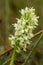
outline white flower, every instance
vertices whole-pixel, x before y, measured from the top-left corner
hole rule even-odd
[[[32,7],[33,8],[29,8],[29,12],[32,13],[36,10]]]
[[[15,22],[14,27],[17,27],[17,24]]]
[[[26,23],[24,20],[22,24],[25,25]]]
[[[21,21],[23,20],[16,18],[17,19],[17,23],[20,24],[21,24]]]
[[[30,33],[29,37],[30,36],[31,39],[34,35],[33,34],[33,33]]]
[[[25,8],[25,13],[29,12],[28,11],[28,7]]]
[[[28,7],[26,7],[25,10],[28,11]]]
[[[21,32],[24,33],[24,30],[22,28]]]
[[[24,14],[25,12],[25,10],[23,8],[20,12],[22,13],[20,14]]]
[[[18,21],[14,24],[12,24],[14,27],[14,32],[15,30],[14,35],[15,36],[11,35],[11,37],[9,37],[10,42],[11,40],[11,45],[13,48],[15,44],[18,43],[18,47],[16,51],[17,52],[19,52],[22,48],[25,52],[26,50],[27,45],[31,44],[30,41],[31,43],[30,39],[34,36],[33,31],[36,27],[38,24],[38,19],[39,17],[35,15],[35,9],[34,8],[30,8],[26,7],[25,9],[21,9],[20,14],[21,12],[21,18],[20,19],[16,18],[17,20]]]
[[[11,35],[10,34],[9,40],[15,39],[15,36]]]
[[[33,29],[33,26],[27,26],[27,28]]]
[[[24,34],[24,39],[27,40],[28,40],[28,36],[25,36]]]
[[[22,38],[21,36],[19,39],[20,41],[24,39]]]

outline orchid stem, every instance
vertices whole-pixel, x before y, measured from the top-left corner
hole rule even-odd
[[[16,46],[15,46],[13,51],[10,63],[10,65],[16,65],[14,63],[16,56]]]

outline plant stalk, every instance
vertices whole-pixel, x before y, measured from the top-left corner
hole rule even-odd
[[[28,54],[28,55],[25,60],[23,64],[21,65],[27,65],[27,63],[31,56],[32,55],[39,44],[40,40],[42,39],[43,33],[42,33],[39,38],[36,42],[32,49]]]
[[[13,51],[10,63],[10,65],[16,65],[14,63],[16,56],[16,46],[15,46]]]

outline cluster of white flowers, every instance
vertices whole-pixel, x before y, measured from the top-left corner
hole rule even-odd
[[[22,49],[25,51],[26,51],[26,48],[29,43],[30,45],[30,40],[34,35],[33,36],[33,31],[36,27],[38,24],[38,20],[39,16],[38,18],[35,14],[35,9],[34,8],[30,8],[26,7],[25,9],[21,9],[20,14],[21,12],[21,18],[19,20],[17,17],[17,22],[11,25],[15,26],[14,27],[14,32],[15,30],[14,37],[13,35],[9,38],[11,41],[11,47],[12,45],[14,47],[16,44],[19,50],[18,51]]]

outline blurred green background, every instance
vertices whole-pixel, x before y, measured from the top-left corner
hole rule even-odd
[[[39,17],[39,24],[37,28],[35,29],[34,33],[35,33],[43,29],[43,0],[0,0],[0,54],[6,50],[7,48],[8,50],[10,46],[9,46],[8,42],[8,38],[11,33],[12,35],[14,31],[13,30],[12,23],[16,22],[16,18],[18,17],[19,19],[20,15],[20,14],[19,10],[26,7],[26,6],[29,7],[34,7],[36,9],[36,13]],[[39,56],[41,60],[39,61],[35,58],[36,59],[34,62],[34,57],[31,59],[33,59],[30,64],[27,65],[43,65],[43,39],[42,39],[39,46],[38,51],[37,50],[35,51],[39,54],[38,57]],[[7,55],[3,55],[5,56],[0,57],[0,65],[2,65],[4,63],[7,58]],[[36,38],[34,39],[33,40],[34,44],[37,39],[38,38]],[[26,56],[23,52],[25,58],[25,56]],[[35,56],[35,55],[34,54],[34,56]],[[36,57],[37,57],[38,56],[36,56]],[[5,58],[6,56],[6,59]],[[3,59],[4,59],[4,60],[3,61]],[[1,61],[2,61],[2,62],[1,63]],[[40,62],[40,63],[39,64],[39,62]],[[34,64],[31,64],[32,63]]]

